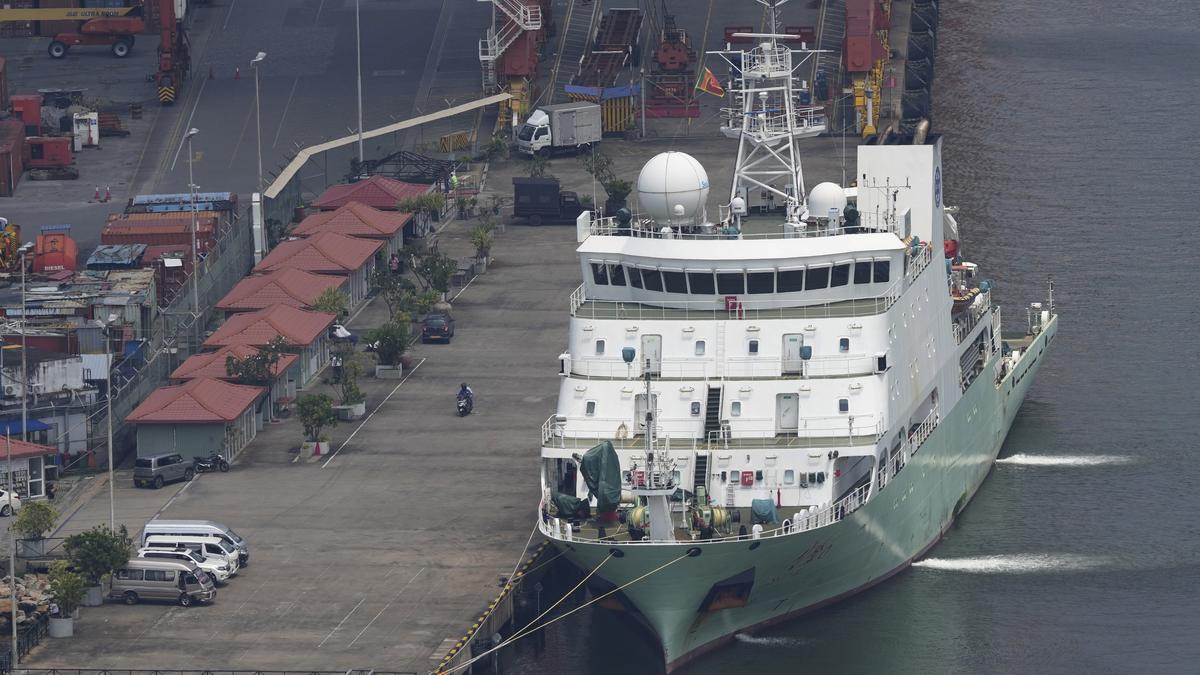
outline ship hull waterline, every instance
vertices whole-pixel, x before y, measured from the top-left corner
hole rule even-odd
[[[604,563],[593,579],[599,580],[593,590],[602,591],[621,586],[669,562],[670,566],[623,589],[618,595],[657,636],[667,672],[673,672],[690,661],[731,641],[737,632],[752,632],[835,603],[881,582],[902,571],[934,547],[986,479],[1057,329],[1057,317],[1052,317],[997,387],[991,375],[997,354],[917,452],[883,490],[862,507],[835,524],[786,536],[722,543],[627,544],[620,546],[575,540],[550,539],[553,545],[585,573]],[[699,612],[714,585],[736,578],[744,580],[748,573],[753,581],[744,606]],[[685,557],[690,548],[700,548],[699,556]],[[791,517],[786,506],[779,518]],[[609,555],[617,547],[621,557]]]

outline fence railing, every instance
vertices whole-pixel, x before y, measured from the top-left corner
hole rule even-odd
[[[18,661],[25,656],[44,640],[48,631],[48,616],[42,615],[32,623],[18,629],[17,639]],[[4,675],[13,672],[13,656],[9,640],[4,640],[0,648],[0,675]],[[26,672],[33,672],[25,669],[21,669]]]

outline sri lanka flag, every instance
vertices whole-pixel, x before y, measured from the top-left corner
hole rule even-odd
[[[702,77],[696,86],[698,90],[715,96],[722,97],[725,95],[725,91],[716,77],[708,67],[705,67]]]

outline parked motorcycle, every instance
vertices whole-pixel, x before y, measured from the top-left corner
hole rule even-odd
[[[193,457],[193,466],[195,473],[213,472],[214,471],[227,472],[230,468],[229,462],[219,453],[214,453],[207,457]]]
[[[473,397],[467,396],[459,396],[457,399],[457,411],[459,416],[465,416],[471,413],[473,409]]]

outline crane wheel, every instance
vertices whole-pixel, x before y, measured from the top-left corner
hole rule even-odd
[[[48,52],[51,58],[58,59],[64,58],[68,50],[68,46],[63,42],[55,40],[51,42],[48,48]]]
[[[111,50],[113,55],[118,58],[125,58],[130,52],[131,46],[131,42],[123,38],[112,44]]]

